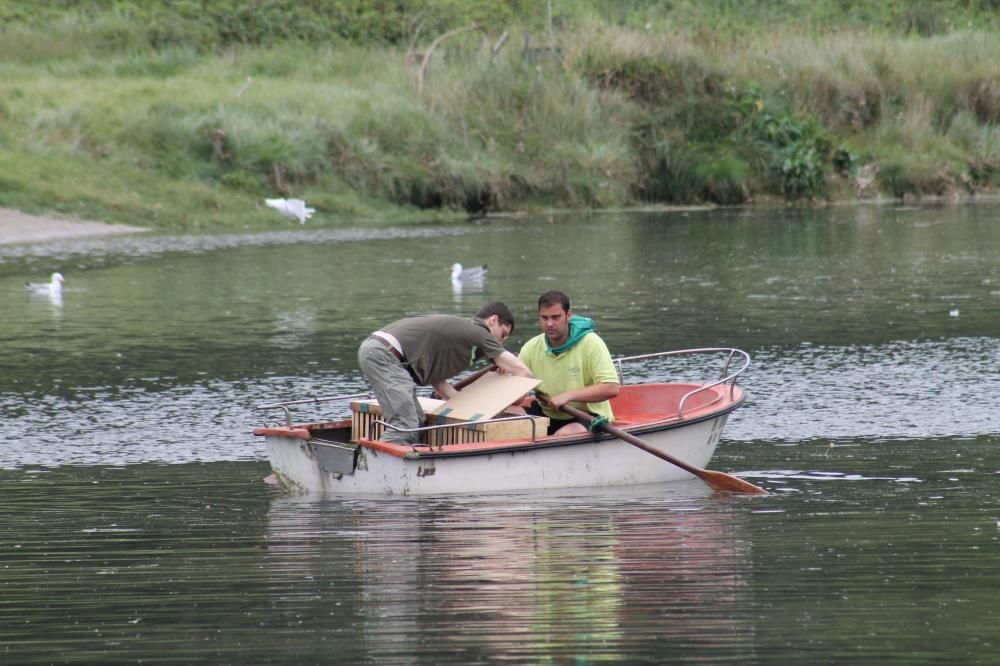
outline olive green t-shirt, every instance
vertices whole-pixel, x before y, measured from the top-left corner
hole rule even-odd
[[[487,327],[477,320],[450,315],[425,315],[401,319],[380,329],[392,334],[399,342],[408,365],[421,385],[430,385],[450,378],[467,369],[475,358],[482,357],[492,360],[505,351],[502,345],[494,339]]]

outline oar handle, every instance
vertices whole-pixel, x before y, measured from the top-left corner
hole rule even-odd
[[[492,362],[486,365],[486,366],[462,379],[452,385],[455,390],[460,391],[489,372],[497,369],[497,366]],[[443,396],[438,395],[436,391],[430,396],[435,399],[439,399]]]
[[[452,385],[457,390],[461,390],[489,372],[497,369],[497,366],[491,362],[489,364]]]

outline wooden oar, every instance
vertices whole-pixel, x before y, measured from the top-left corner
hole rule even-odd
[[[653,447],[637,437],[608,423],[600,423],[596,427],[624,441],[683,469],[698,477],[717,492],[728,492],[761,495],[769,495],[767,491],[749,482],[734,476],[717,471],[707,470],[696,466],[674,457]],[[558,409],[571,416],[589,429],[594,417],[583,411],[569,405],[565,405]],[[536,395],[541,402],[548,405],[548,397],[543,393],[536,391]]]
[[[489,364],[452,385],[457,390],[461,390],[489,372],[497,369],[497,366],[491,362]]]
[[[486,366],[453,384],[453,388],[459,391],[463,389],[487,373],[497,369],[497,366],[491,362]],[[435,392],[430,396],[436,399],[440,399],[440,396]]]

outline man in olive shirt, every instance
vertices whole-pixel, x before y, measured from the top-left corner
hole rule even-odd
[[[536,401],[526,413],[548,416],[550,420],[549,434],[567,435],[586,432],[586,428],[558,409],[565,404],[614,420],[609,400],[618,395],[620,387],[618,376],[606,344],[593,330],[593,320],[572,314],[569,296],[559,290],[552,290],[542,294],[538,301],[539,322],[543,333],[530,340],[522,347],[519,357],[542,383],[537,389],[549,395],[549,406],[541,407]]]
[[[429,385],[446,400],[458,393],[447,380],[467,368],[475,358],[487,358],[502,370],[514,375],[532,377],[531,370],[513,354],[505,350],[501,344],[513,331],[514,319],[510,310],[503,302],[491,302],[481,308],[474,318],[469,319],[451,315],[428,315],[405,318],[392,323],[373,333],[359,346],[358,359],[360,368],[382,409],[384,421],[397,428],[412,429],[425,425],[423,412],[417,399],[416,389],[417,385]],[[410,445],[419,442],[419,434],[386,427],[381,440]]]

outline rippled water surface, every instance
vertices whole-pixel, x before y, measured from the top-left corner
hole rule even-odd
[[[8,663],[143,661],[409,663],[739,662],[991,663],[994,659],[995,592],[1000,561],[1000,398],[1000,206],[982,204],[942,208],[863,207],[812,211],[730,211],[553,218],[391,229],[298,229],[254,234],[121,237],[0,247],[0,527],[0,653]],[[536,294],[555,286],[570,292],[577,312],[593,317],[615,356],[686,347],[734,345],[751,353],[747,405],[731,417],[712,468],[740,473],[773,493],[764,499],[711,496],[700,482],[618,489],[416,499],[285,496],[260,481],[269,472],[261,443],[250,434],[261,402],[351,393],[364,388],[353,356],[366,333],[408,312],[472,313],[485,299],[506,299],[518,317],[512,349],[533,335]],[[448,276],[452,262],[491,265],[485,285],[455,291]],[[22,283],[43,280],[55,269],[67,278],[62,299],[29,295]],[[633,379],[685,378],[690,367],[639,364]]]

